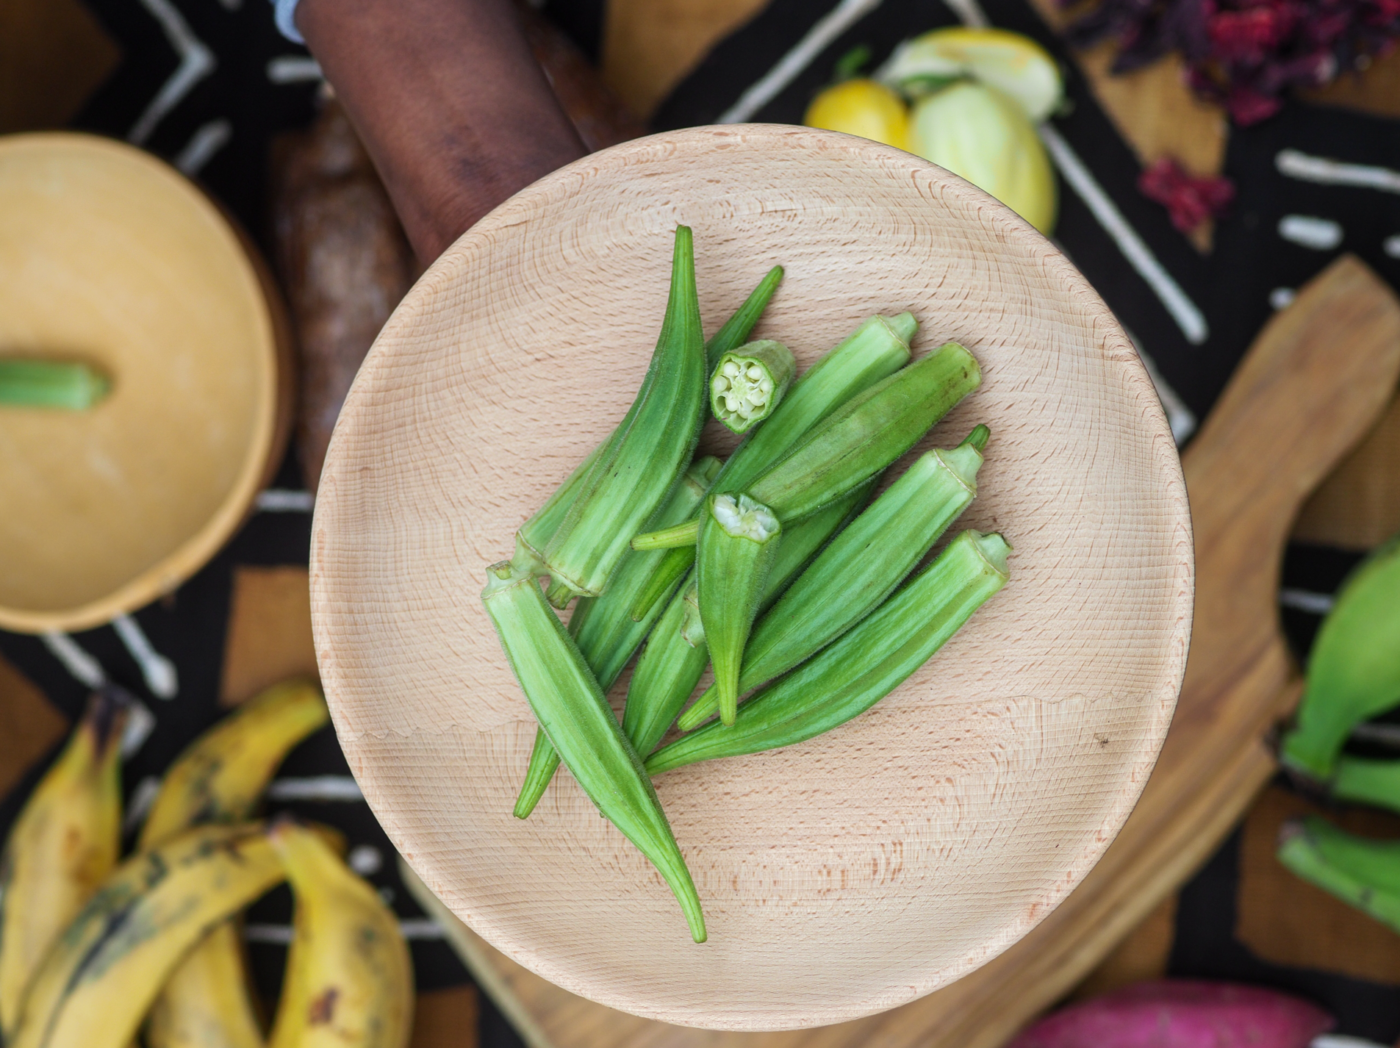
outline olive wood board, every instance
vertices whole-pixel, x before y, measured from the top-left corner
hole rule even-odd
[[[1374,424],[1391,398],[1400,370],[1400,306],[1391,290],[1353,256],[1343,256],[1301,290],[1293,304],[1269,320],[1183,459],[1197,549],[1196,617],[1185,682],[1166,745],[1141,799],[1117,839],[1087,878],[1039,927],[993,962],[940,991],[880,1015],[813,1030],[766,1034],[720,1033],[657,1023],[597,1005],[547,982],[493,948],[439,908],[436,913],[483,989],[491,994],[533,1048],[845,1048],[874,1043],[890,1048],[994,1048],[1070,990],[1215,850],[1277,768],[1266,736],[1297,699],[1301,681],[1280,632],[1277,591],[1282,552],[1299,506]]]
[[[979,190],[910,154],[848,136],[782,125],[692,129],[637,140],[591,155],[520,192],[467,233],[427,272],[390,320],[356,379],[331,442],[312,531],[312,617],[322,677],[343,748],[377,818],[422,879],[489,941],[552,981],[615,1007],[685,1025],[752,1030],[822,1025],[886,1010],[954,980],[1002,951],[1043,918],[1102,853],[1135,802],[1164,738],[1184,670],[1192,594],[1190,527],[1176,450],[1142,363],[1101,301],[1051,243]],[[956,338],[982,361],[984,384],[933,431],[923,446],[956,444],[977,421],[993,429],[977,500],[958,526],[1007,532],[1013,580],[937,656],[867,714],[827,735],[778,752],[695,765],[657,778],[657,788],[705,903],[710,941],[691,944],[671,894],[646,861],[596,811],[568,774],[557,778],[529,821],[510,815],[536,727],[478,597],[488,564],[511,553],[513,531],[623,415],[657,337],[676,223],[694,227],[702,313],[713,331],[774,262],[788,274],[757,332],[786,338],[805,367],[872,313],[910,310],[923,322],[915,353]]]

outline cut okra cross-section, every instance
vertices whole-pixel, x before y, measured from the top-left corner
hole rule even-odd
[[[710,400],[713,413],[731,431],[741,434],[769,416],[785,394],[795,374],[796,366],[792,352],[781,343],[770,340],[760,340],[748,343],[721,356],[713,371],[710,383]]]

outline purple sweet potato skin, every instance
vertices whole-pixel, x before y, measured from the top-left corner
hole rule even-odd
[[[1306,1048],[1313,1038],[1334,1026],[1331,1016],[1310,1002],[1259,987],[1217,982],[1181,980],[1162,980],[1136,984],[1051,1014],[1019,1034],[1009,1048]]]

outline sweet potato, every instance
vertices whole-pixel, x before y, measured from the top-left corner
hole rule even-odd
[[[1307,1001],[1265,988],[1220,982],[1181,980],[1162,980],[1136,984],[1080,1004],[1073,1005],[1045,1017],[1021,1033],[1009,1048],[1306,1048],[1315,1037],[1331,1028],[1334,1020],[1327,1013]]]

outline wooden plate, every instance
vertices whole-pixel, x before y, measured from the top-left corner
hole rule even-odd
[[[153,156],[115,141],[75,134],[36,134],[0,140],[0,354],[87,359],[113,377],[113,393],[88,413],[0,408],[0,627],[24,632],[88,629],[171,591],[212,557],[242,521],[286,432],[278,408],[281,316],[258,267],[235,230],[211,201],[180,174]]]
[[[1018,940],[1076,885],[1112,840],[1141,791],[1171,719],[1187,652],[1193,586],[1191,534],[1179,462],[1155,394],[1132,347],[1099,298],[1051,244],[977,189],[908,154],[842,135],[790,127],[700,128],[633,141],[581,160],[516,195],[458,241],[420,280],[378,339],[340,417],[320,489],[312,542],[313,614],[320,665],[341,743],[373,809],[404,856],[449,907],[496,947],[562,987],[614,1007],[674,1023],[726,1029],[778,1029],[833,1023],[895,1006],[957,979]],[[705,904],[711,941],[695,946],[663,881],[562,774],[526,823],[510,813],[536,730],[478,598],[487,565],[512,553],[512,532],[622,416],[643,374],[662,316],[674,225],[693,226],[703,316],[712,331],[774,262],[788,275],[756,335],[783,339],[807,365],[871,313],[910,310],[924,323],[915,351],[957,338],[983,362],[985,385],[936,429],[931,443],[954,443],[978,420],[993,429],[979,497],[962,525],[1003,531],[1014,546],[1011,581],[933,661],[869,713],[827,736],[777,752],[687,767],[656,782]]]

